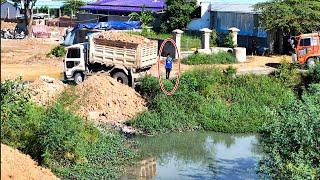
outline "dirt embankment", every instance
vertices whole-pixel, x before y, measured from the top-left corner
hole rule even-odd
[[[63,92],[67,86],[67,85],[60,81],[56,79],[44,76],[41,76],[40,78],[36,80],[32,83],[28,87],[31,93],[31,99],[36,103],[43,106],[48,105],[54,102],[59,94]]]
[[[80,106],[76,113],[82,116],[82,117],[86,117],[92,120],[102,122],[123,122],[128,120],[136,116],[140,112],[144,110],[146,102],[140,95],[131,88],[118,82],[114,79],[104,74],[99,74],[91,76],[87,79],[81,84],[76,87],[77,98],[74,103]]]
[[[10,179],[17,180],[37,180],[41,179],[50,180],[54,180],[59,179],[48,169],[38,166],[37,162],[36,162],[28,155],[26,155],[15,149],[3,144],[1,144],[1,180],[6,180]]]

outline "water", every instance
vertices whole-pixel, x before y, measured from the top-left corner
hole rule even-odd
[[[188,132],[186,133],[178,133],[166,134],[153,137],[140,137],[136,139],[140,144],[140,149],[146,159],[140,162],[137,166],[129,168],[122,179],[139,179],[174,180],[182,180],[195,179],[199,180],[214,179],[224,180],[235,179],[260,179],[256,173],[257,166],[260,156],[258,146],[257,135],[230,134],[207,132]]]

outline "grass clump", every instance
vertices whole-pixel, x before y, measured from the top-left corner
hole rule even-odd
[[[184,64],[194,65],[205,64],[231,64],[236,63],[236,58],[231,54],[227,52],[219,52],[215,54],[208,54],[210,55],[200,53],[192,55],[183,59],[182,62]]]
[[[283,86],[280,81],[273,77],[266,76],[244,75],[236,77],[225,75],[218,70],[206,69],[197,69],[183,74],[180,81],[180,85],[176,93],[172,96],[167,96],[162,93],[157,82],[156,78],[149,77],[142,81],[141,92],[144,96],[150,96],[149,112],[148,110],[129,123],[151,134],[160,132],[201,129],[219,132],[232,132],[236,133],[251,132],[258,132],[262,125],[274,118],[277,109],[294,98],[293,92],[288,88]],[[174,83],[167,81],[168,86]]]
[[[64,46],[63,45],[59,45],[55,47],[49,52],[48,56],[49,55],[52,55],[56,57],[61,57],[65,56],[66,52],[66,50]]]
[[[67,179],[118,179],[123,167],[135,157],[135,154],[129,149],[129,145],[125,145],[125,138],[118,133],[108,130],[101,131],[94,125],[71,113],[71,112],[64,110],[63,105],[57,104],[47,108],[37,106],[29,101],[29,94],[21,80],[13,81],[9,80],[1,83],[1,103],[3,107],[1,109],[1,142],[18,149],[27,154],[31,155],[32,158],[38,161],[40,165],[48,167],[59,177]]]

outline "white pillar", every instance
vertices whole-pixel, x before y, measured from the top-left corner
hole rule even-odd
[[[177,48],[177,49],[179,52],[180,54],[181,52],[181,36],[183,32],[183,31],[179,29],[176,29],[172,31],[173,35],[173,40],[175,41]],[[178,54],[176,50],[175,53],[174,58],[178,58]]]
[[[238,44],[237,39],[238,33],[240,30],[238,28],[234,27],[230,28],[227,30],[232,34],[233,38],[234,46],[236,47]]]
[[[203,28],[199,30],[202,32],[201,46],[201,49],[208,50],[210,50],[210,35],[212,31],[213,30],[211,30],[207,28]]]

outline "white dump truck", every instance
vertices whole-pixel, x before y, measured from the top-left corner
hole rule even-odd
[[[96,72],[107,72],[118,81],[124,84],[134,87],[135,83],[144,77],[149,71],[152,65],[156,64],[157,60],[158,42],[153,40],[150,40],[140,36],[117,32],[105,32],[101,33],[94,33],[92,36],[88,37],[88,43],[82,43],[69,46],[64,60],[64,72],[65,80],[69,81],[73,81],[77,84],[81,83],[85,78],[86,76]]]

